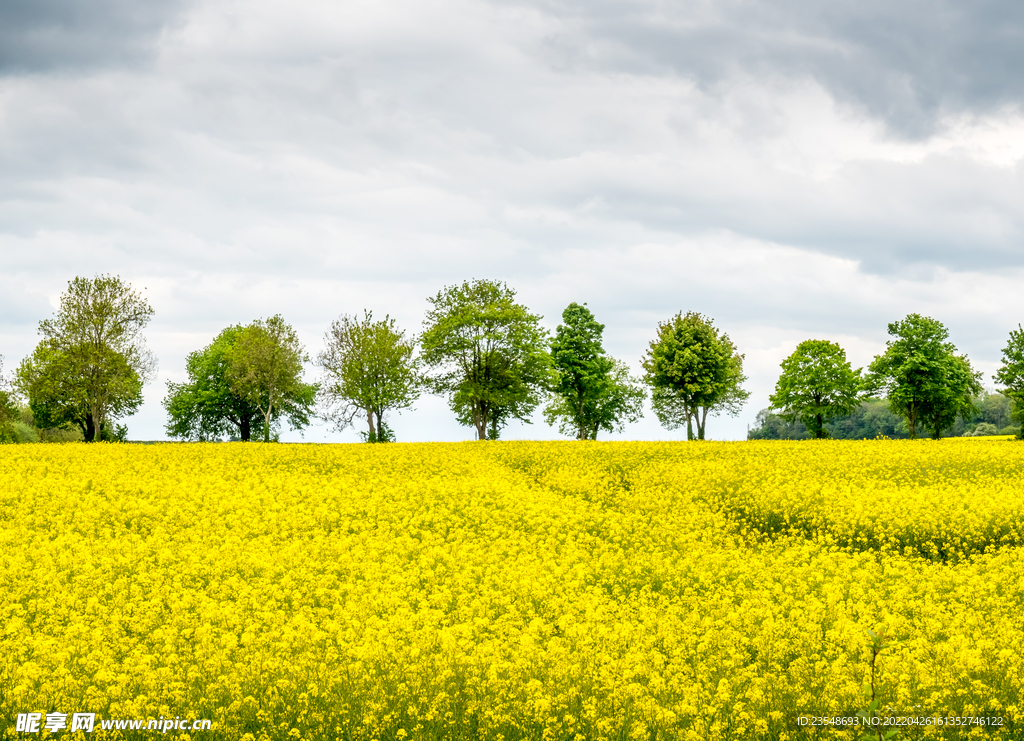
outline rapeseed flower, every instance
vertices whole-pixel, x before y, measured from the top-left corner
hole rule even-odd
[[[213,730],[191,733],[194,739],[606,739],[851,738],[850,728],[800,726],[798,716],[851,716],[866,706],[864,687],[870,680],[867,628],[892,638],[876,662],[878,696],[891,715],[999,715],[1005,725],[982,730],[987,739],[1020,736],[1024,597],[1022,445],[979,438],[970,440],[773,443],[509,443],[360,446],[292,446],[249,444],[7,446],[0,451],[0,547],[2,551],[0,703],[12,738],[16,713],[86,711],[107,718],[212,718]],[[901,738],[962,738],[963,727],[901,727]],[[128,738],[130,732],[95,730],[97,738]]]

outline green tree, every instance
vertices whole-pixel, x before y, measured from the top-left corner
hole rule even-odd
[[[830,426],[830,436],[837,439],[874,439],[880,437],[887,437],[891,439],[902,439],[908,437],[908,430],[905,420],[892,412],[886,401],[877,399],[865,399],[849,416],[835,420]]]
[[[953,435],[962,435],[973,430],[978,424],[990,424],[996,428],[999,434],[1015,434],[1017,430],[1013,429],[1008,433],[1002,431],[1011,426],[1015,418],[1013,411],[1013,403],[1010,398],[999,392],[987,390],[975,399],[977,410],[972,416],[962,418],[955,423]]]
[[[974,371],[966,356],[952,355],[945,359],[943,371],[945,379],[932,401],[925,409],[923,420],[934,439],[939,439],[944,431],[950,429],[958,419],[967,419],[980,411],[976,400],[984,391],[981,381],[981,372]]]
[[[254,405],[262,415],[264,441],[269,443],[272,423],[280,415],[287,416],[293,429],[301,429],[309,424],[319,385],[304,383],[301,378],[303,367],[308,358],[293,328],[285,322],[279,314],[264,320],[258,320],[243,328],[236,337],[227,354],[226,376],[232,393]]]
[[[790,422],[772,411],[770,407],[759,411],[755,418],[755,424],[752,429],[748,424],[747,440],[789,440],[804,439],[808,437],[806,426],[798,420]]]
[[[476,280],[457,286],[447,286],[427,301],[432,305],[426,315],[420,340],[423,362],[435,370],[429,382],[436,393],[445,394],[460,423],[475,428],[479,439],[496,438],[502,424],[513,418],[527,422],[552,382],[551,362],[546,350],[547,336],[540,324],[541,317],[530,313],[527,308],[515,302],[515,292],[499,281]]]
[[[253,402],[233,391],[228,376],[231,353],[236,340],[246,330],[240,324],[225,329],[205,348],[190,353],[186,360],[187,383],[167,383],[168,392],[162,403],[170,416],[165,428],[169,436],[180,439],[205,441],[218,439],[223,436],[236,436],[243,441],[250,441],[253,429],[259,429],[263,420],[262,412]]]
[[[982,421],[994,425],[1001,431],[1010,425],[1013,418],[1013,407],[1012,400],[1003,394],[996,392],[986,392],[978,401]]]
[[[957,355],[955,346],[947,341],[948,331],[938,320],[911,313],[904,320],[888,324],[888,332],[894,339],[887,341],[887,350],[870,364],[865,386],[870,394],[884,392],[892,412],[906,420],[909,437],[915,438],[920,428],[929,429],[936,438],[960,416],[967,415],[975,410],[974,398],[981,393],[980,374],[973,371],[966,357]]]
[[[17,442],[17,435],[15,424],[19,418],[19,411],[12,394],[7,386],[7,382],[2,373],[3,363],[3,356],[0,356],[0,443]]]
[[[1004,387],[999,392],[1009,398],[1013,404],[1013,412],[1022,426],[1017,436],[1024,439],[1024,330],[1019,323],[1017,330],[1011,330],[1008,341],[1002,352],[1002,365],[993,377],[995,381]]]
[[[154,312],[146,300],[118,277],[99,276],[93,279],[76,278],[69,283],[56,316],[40,322],[39,331],[43,338],[30,357],[23,361],[17,372],[17,387],[27,399],[37,424],[45,428],[79,426],[86,441],[125,436],[124,427],[114,425],[115,420],[133,413],[142,404],[142,386],[155,375],[156,362],[145,347],[142,331]]]
[[[563,324],[558,326],[550,349],[556,376],[554,388],[555,398],[544,411],[548,424],[559,423],[559,431],[580,440],[596,439],[599,431],[621,431],[626,421],[634,422],[641,417],[645,394],[636,381],[630,378],[627,366],[606,355],[601,341],[604,325],[597,322],[585,304],[572,303],[562,312]]]
[[[846,416],[859,406],[860,369],[853,371],[844,351],[837,343],[821,340],[808,340],[799,344],[794,352],[781,363],[782,373],[770,398],[772,408],[779,410],[781,416],[791,422],[799,420],[805,424],[812,437],[820,439],[829,436],[824,424],[834,419]]]
[[[325,335],[325,349],[318,354],[317,363],[325,372],[320,390],[322,416],[334,422],[338,430],[351,426],[356,415],[365,415],[368,424],[367,441],[387,441],[392,437],[385,422],[386,411],[410,407],[419,396],[421,385],[417,362],[414,356],[414,342],[405,338],[405,334],[388,315],[381,321],[373,321],[371,312],[364,312],[364,318],[342,315]]]
[[[643,363],[646,372],[644,380],[652,389],[652,406],[662,424],[671,430],[686,424],[688,441],[694,439],[693,424],[697,425],[697,438],[704,440],[707,415],[725,412],[735,417],[750,394],[740,386],[746,379],[742,366],[743,358],[727,335],[718,331],[709,318],[690,311],[685,316],[681,313],[659,325],[657,338],[651,342]]]
[[[834,439],[873,439],[882,436],[894,439],[907,437],[906,422],[891,412],[886,401],[874,399],[865,399],[847,415],[835,419],[826,425],[828,436]],[[748,430],[748,440],[795,439],[808,439],[810,434],[805,424],[799,420],[789,422],[768,408],[760,411],[757,416],[755,426]]]
[[[964,433],[963,436],[967,437],[974,436],[982,436],[999,435],[999,430],[993,423],[982,422],[975,426],[973,430]]]

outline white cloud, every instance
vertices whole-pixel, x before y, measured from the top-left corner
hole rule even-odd
[[[278,312],[297,325],[312,352],[333,317],[369,308],[417,332],[428,294],[472,276],[505,279],[554,327],[565,304],[585,300],[607,326],[607,346],[636,369],[657,322],[682,309],[710,314],[746,353],[753,400],[742,418],[712,423],[711,435],[741,436],[772,388],[779,363],[798,341],[813,336],[839,340],[861,366],[885,344],[885,324],[917,310],[949,324],[953,340],[990,373],[1006,333],[1023,311],[1014,289],[1023,267],[1019,163],[1024,151],[1024,121],[1013,101],[938,108],[925,136],[895,136],[892,117],[852,102],[831,76],[786,61],[725,65],[710,77],[698,67],[638,62],[639,40],[606,34],[608,18],[632,12],[611,3],[588,9],[436,0],[427,3],[213,2],[175,13],[144,60],[0,76],[0,253],[5,261],[2,338],[8,368],[32,349],[35,329],[72,276],[111,272],[145,287],[157,312],[149,340],[160,359],[161,381],[147,390],[147,407],[130,422],[133,436],[161,436],[163,381],[181,379],[186,353],[207,343],[222,327]],[[405,439],[450,439],[462,434],[437,399],[395,424]],[[776,53],[842,53],[851,39],[820,29],[767,34]],[[736,19],[710,6],[672,26],[705,44]],[[664,436],[651,418],[627,434]],[[555,435],[540,423],[511,434]]]

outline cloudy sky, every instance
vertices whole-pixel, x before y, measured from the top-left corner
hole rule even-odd
[[[1024,320],[1024,184],[1020,175],[1024,149],[1024,5],[1008,0],[883,2],[879,0],[693,0],[682,2],[599,0],[206,0],[5,0],[0,7],[0,348],[7,373],[35,346],[37,322],[51,315],[69,278],[115,272],[143,291],[157,312],[146,334],[161,368],[129,430],[133,439],[162,439],[165,383],[184,380],[184,358],[228,325],[280,313],[297,328],[313,355],[332,319],[344,312],[390,313],[412,334],[420,329],[428,295],[469,278],[504,279],[552,330],[569,301],[586,302],[606,328],[606,348],[636,369],[658,322],[690,309],[710,315],[744,353],[751,399],[741,416],[709,421],[709,437],[741,440],[774,386],[780,361],[804,338],[834,339],[844,346],[855,366],[865,365],[886,345],[886,324],[915,311],[940,319],[990,384],[1009,330]],[[392,423],[403,440],[468,440],[441,399],[427,398]],[[673,438],[651,415],[625,431],[628,438]],[[558,437],[539,419],[507,430],[507,437]],[[355,440],[356,434],[316,427],[286,439]]]

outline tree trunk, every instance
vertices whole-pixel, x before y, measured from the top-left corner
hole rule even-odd
[[[574,417],[577,430],[577,440],[583,440],[587,438],[588,431],[586,422],[583,416],[583,393],[578,383],[575,392]]]
[[[698,429],[698,439],[702,441],[705,440],[706,419],[708,412],[707,408],[702,409],[698,409],[697,415]]]
[[[267,410],[264,415],[264,442],[270,443],[270,421],[272,414],[273,407],[272,394],[268,400]]]
[[[474,421],[478,434],[478,440],[486,440],[487,424],[487,420],[486,407],[481,403],[475,410]]]
[[[85,441],[102,441],[102,414],[98,404],[93,402],[90,409],[87,413],[87,427],[89,431]]]
[[[687,418],[687,440],[691,442],[694,438],[693,429],[693,415],[688,413]]]
[[[368,428],[369,430],[368,434],[369,436],[368,438],[369,442],[377,442],[377,432],[375,429],[374,421],[374,417],[372,409],[367,409]]]
[[[248,416],[244,416],[239,427],[240,437],[242,441],[247,442],[251,441],[251,421]]]
[[[815,435],[816,439],[821,439],[824,437],[823,432],[823,419],[821,414],[816,414],[816,426]]]

